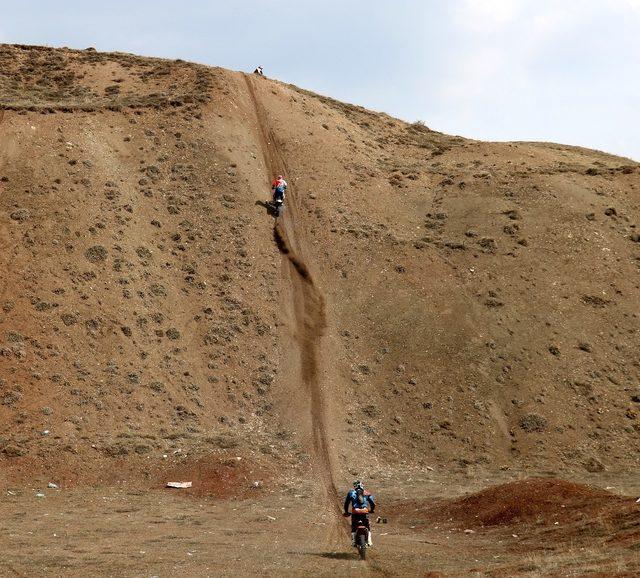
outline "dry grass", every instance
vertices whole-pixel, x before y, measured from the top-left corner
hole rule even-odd
[[[197,106],[208,102],[213,85],[211,69],[177,60],[150,59],[117,53],[99,53],[90,49],[84,51],[15,45],[0,45],[0,107],[7,110],[48,112],[95,111],[104,109],[117,110],[125,108],[151,108],[178,107],[188,105]]]

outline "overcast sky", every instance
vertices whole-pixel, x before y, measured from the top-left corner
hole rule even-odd
[[[25,0],[3,3],[0,19],[0,42],[85,47],[183,59],[247,71],[262,63],[266,74],[336,98],[386,112],[409,121],[420,120],[439,131],[487,140],[541,140],[581,145],[640,159],[640,0],[139,0],[56,0]]]

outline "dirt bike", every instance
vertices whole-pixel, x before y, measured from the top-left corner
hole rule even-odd
[[[357,549],[361,560],[366,560],[366,551],[369,547],[369,533],[370,531],[367,527],[366,522],[367,518],[366,517],[369,513],[369,508],[353,508],[353,514],[360,515],[356,523],[355,536],[355,546]]]
[[[272,204],[273,210],[276,217],[280,217],[282,215],[284,208],[284,203],[285,197],[284,193],[275,193],[273,197]]]
[[[273,203],[274,211],[276,217],[280,217],[282,215],[284,208],[284,199],[280,197],[274,199]]]

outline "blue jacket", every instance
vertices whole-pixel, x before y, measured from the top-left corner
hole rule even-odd
[[[361,508],[364,506],[368,507],[370,513],[373,513],[375,509],[375,504],[374,497],[367,491],[364,492],[364,496],[365,504],[360,504],[357,494],[356,490],[350,490],[345,499],[344,504],[344,512],[347,513],[349,512],[349,506],[351,506],[352,510],[356,508]]]

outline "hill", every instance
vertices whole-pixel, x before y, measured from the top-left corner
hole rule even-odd
[[[640,259],[640,166],[632,161],[594,151],[548,143],[486,143],[446,135],[275,81],[190,63],[99,52],[4,45],[0,46],[0,307],[0,475],[10,482],[53,471],[78,483],[162,477],[177,464],[186,469],[206,457],[224,470],[236,456],[274,476],[299,475],[315,465],[330,495],[337,476],[374,475],[432,467],[454,472],[482,470],[621,471],[638,467],[640,420],[638,291]],[[285,216],[276,225],[266,206],[271,178],[281,171],[290,184]]]

